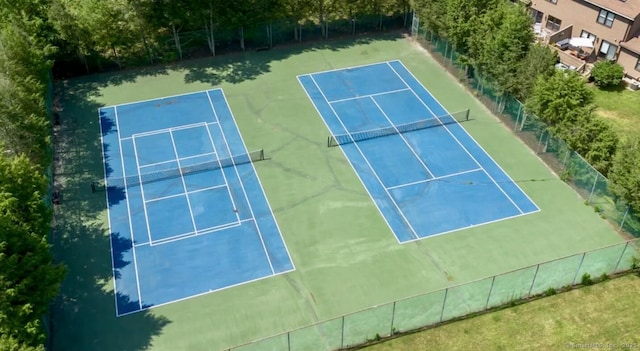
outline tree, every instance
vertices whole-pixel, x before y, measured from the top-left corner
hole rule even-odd
[[[613,162],[613,166],[609,175],[610,186],[612,191],[627,202],[636,212],[640,212],[640,136],[637,136],[622,143],[616,156]]]
[[[526,109],[541,118],[543,122],[552,127],[562,123],[569,124],[578,117],[575,111],[590,106],[594,98],[593,92],[589,89],[580,75],[572,71],[557,71],[549,77],[539,77],[534,88],[530,98],[526,101],[525,105]]]
[[[624,68],[619,64],[608,60],[603,61],[596,62],[591,72],[591,76],[594,80],[594,84],[601,87],[605,87],[618,86],[622,80],[624,73]]]
[[[554,74],[556,70],[554,66],[557,62],[558,58],[557,52],[552,50],[547,45],[537,44],[533,44],[523,59],[518,65],[517,74],[519,78],[519,84],[515,86],[515,90],[512,92],[515,97],[521,101],[526,101],[532,93],[537,80],[541,77],[544,81],[549,78]]]
[[[50,63],[47,59],[50,49],[47,45],[39,45],[40,41],[37,37],[29,36],[19,23],[6,23],[4,27],[0,27],[0,139],[4,144],[6,151],[15,155],[22,154],[27,155],[38,164],[44,167],[48,164],[49,159],[48,150],[50,143],[50,126],[45,107],[45,86],[44,82],[48,74]]]
[[[521,7],[503,1],[496,9],[485,13],[479,19],[480,24],[473,32],[469,46],[469,54],[472,62],[476,68],[496,82],[498,92],[502,94],[516,92],[520,84],[521,79],[518,70],[534,39],[532,18],[526,14]]]
[[[481,20],[481,16],[485,13],[493,11],[499,4],[499,0],[446,0],[446,9],[444,15],[444,22],[443,24],[444,34],[449,40],[459,53],[464,54],[468,53],[471,39],[478,30]]]
[[[53,258],[46,238],[50,229],[51,211],[42,200],[46,189],[46,180],[25,156],[10,158],[0,157],[0,335],[6,336],[26,345],[35,347],[42,343],[44,335],[41,322],[41,318],[46,312],[50,303],[56,295],[64,274],[64,267],[53,264]]]
[[[611,169],[618,145],[619,139],[617,134],[609,124],[593,114],[593,109],[585,108],[575,109],[575,117],[567,119],[572,121],[561,125],[555,128],[556,134],[567,142],[570,147],[582,156],[595,168],[604,175],[608,175]]]

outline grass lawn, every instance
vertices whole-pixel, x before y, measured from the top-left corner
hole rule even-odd
[[[401,337],[366,348],[366,351],[472,350],[556,350],[578,348],[583,349],[640,350],[640,335],[637,328],[640,324],[640,304],[637,297],[640,292],[640,278],[635,275],[628,275],[602,283],[545,298],[529,303],[417,333]]]
[[[592,89],[595,95],[595,103],[598,108],[596,113],[600,116],[611,122],[611,123],[622,139],[632,135],[640,135],[640,91],[633,91],[623,88],[617,88],[605,90],[592,86]]]

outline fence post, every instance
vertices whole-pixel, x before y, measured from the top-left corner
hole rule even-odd
[[[543,131],[540,135],[540,137],[538,141],[538,144],[536,149],[536,153],[539,154],[540,152],[540,145],[542,144],[542,140],[546,132],[547,131]]]
[[[616,273],[618,269],[620,263],[629,245],[629,241],[627,241],[625,245],[624,249],[623,249],[621,254],[617,261],[616,265],[612,273]]]
[[[619,230],[622,230],[623,228],[624,223],[628,214],[630,208],[629,204],[626,208],[625,212],[621,221]]]
[[[517,127],[519,123],[521,115],[522,109],[522,105],[520,102],[518,105],[519,107],[516,120],[514,123],[514,132],[516,132],[517,131]]]
[[[566,164],[570,154],[571,154],[571,150],[568,148],[568,145],[564,144],[567,146],[567,148],[563,162],[562,167],[563,165],[563,172],[566,168]]]
[[[495,274],[492,279],[492,281],[488,295],[485,306],[485,311],[488,307],[488,306],[492,292],[492,291],[496,277]]]
[[[393,304],[391,320],[390,331],[389,335],[392,336],[394,335],[394,327],[395,315],[396,305],[396,301],[394,301]]]
[[[572,282],[572,285],[575,285],[575,282],[579,273],[585,257],[586,256],[586,252],[584,252],[580,262],[577,270],[575,274],[574,278]]]
[[[448,292],[448,286],[445,290],[445,295],[443,300],[443,304],[441,312],[440,322],[444,321],[443,320],[443,317],[446,303]]]
[[[598,178],[599,172],[598,174],[596,170],[596,175],[594,181],[589,198],[588,199],[588,203],[591,205],[592,198],[595,191],[596,186]]]
[[[532,281],[527,297],[530,297],[531,295],[531,293],[535,283],[537,275],[539,270],[540,264],[539,263],[536,267],[536,270],[533,278]]]
[[[344,346],[344,331],[345,321],[345,317],[343,314],[342,318],[341,335],[341,348],[345,347]]]

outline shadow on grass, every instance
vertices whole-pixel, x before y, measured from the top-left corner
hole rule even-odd
[[[601,87],[594,84],[594,88],[602,91],[616,93],[620,93],[626,90],[626,86],[624,82],[620,82],[619,84],[611,86],[607,86]]]
[[[106,218],[106,199],[105,192],[92,193],[91,182],[103,178],[104,172],[97,103],[92,100],[98,92],[99,84],[86,81],[65,88],[60,97],[65,106],[61,116],[61,124],[55,131],[55,143],[56,147],[54,180],[56,189],[64,194],[64,201],[55,208],[55,224],[52,238],[53,250],[56,260],[68,266],[68,273],[61,287],[60,294],[51,309],[49,349],[54,351],[97,350],[105,351],[144,350],[150,348],[154,336],[160,335],[164,327],[171,322],[166,318],[144,311],[116,318],[116,297],[113,290],[113,280],[119,270],[132,263],[122,257],[112,257],[110,236]],[[120,239],[114,241],[116,246],[131,246]],[[106,132],[113,132],[114,128],[102,122]],[[127,302],[128,296],[117,296],[120,303]],[[121,80],[134,79],[133,75],[125,76]]]

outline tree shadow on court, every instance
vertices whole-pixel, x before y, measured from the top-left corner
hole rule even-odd
[[[382,41],[394,41],[404,36],[402,31],[373,35],[348,36],[340,39],[326,40],[321,40],[309,42],[288,44],[275,47],[269,50],[253,51],[200,59],[186,62],[175,67],[186,70],[185,83],[206,83],[214,86],[223,83],[230,83],[235,84],[255,79],[261,75],[271,71],[271,63],[281,61],[293,56],[307,52],[321,50],[328,50],[337,51],[356,46]]]
[[[81,82],[62,87],[63,93],[59,95],[64,107],[60,114],[60,124],[54,131],[55,149],[54,188],[64,194],[64,201],[54,207],[55,221],[51,239],[55,259],[67,266],[68,272],[57,299],[52,306],[48,325],[49,329],[48,349],[54,351],[70,351],[99,350],[104,351],[145,350],[151,347],[154,337],[161,334],[164,327],[171,323],[166,317],[155,315],[146,310],[116,318],[116,296],[113,291],[114,268],[117,275],[119,270],[132,264],[122,255],[131,244],[129,240],[109,232],[106,210],[107,206],[105,192],[92,192],[91,183],[104,178],[101,138],[97,112],[100,107],[95,99],[102,83]],[[120,305],[127,308],[127,302],[138,307],[138,301],[129,301],[126,296],[119,296]],[[113,132],[115,126],[103,125],[103,130]],[[111,248],[112,244],[117,248],[112,258]],[[118,201],[125,197],[113,196]],[[111,243],[112,235],[116,236]]]

